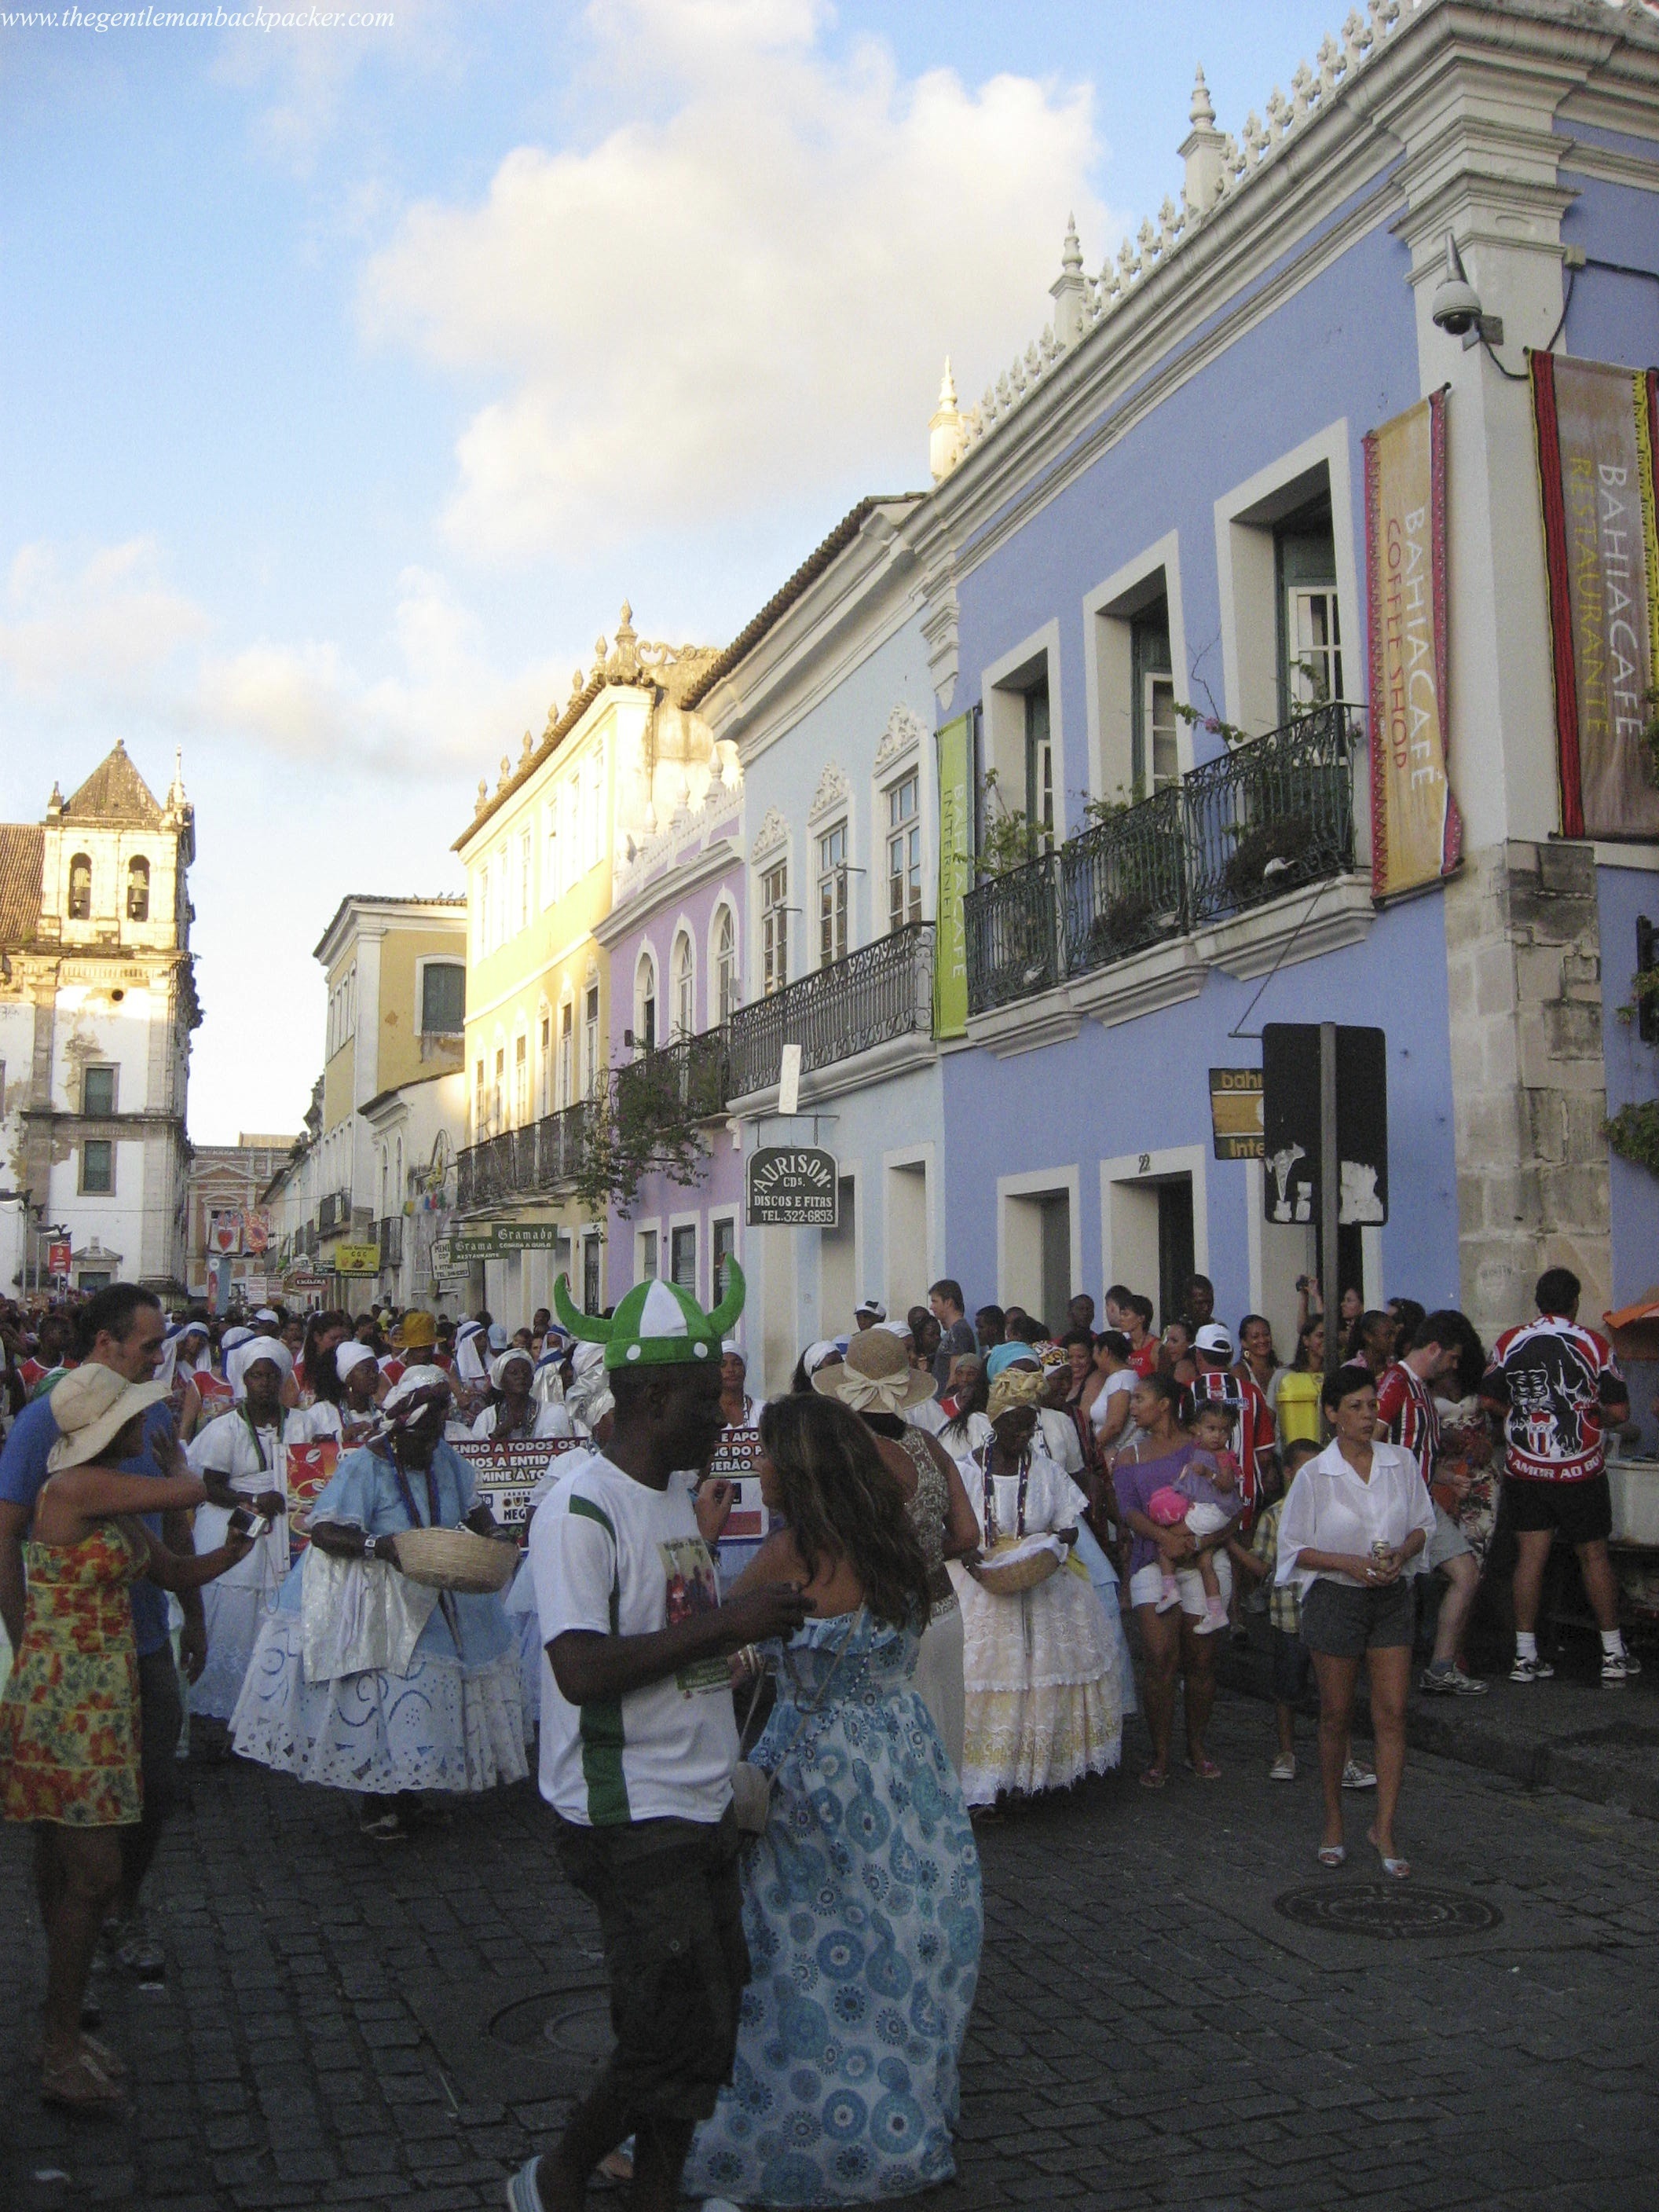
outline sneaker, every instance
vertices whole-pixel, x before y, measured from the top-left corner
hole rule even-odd
[[[1553,1679],[1555,1672],[1553,1666],[1539,1658],[1517,1656],[1511,1668],[1509,1680],[1515,1682],[1524,1683]]]
[[[408,1839],[410,1832],[397,1811],[389,1809],[376,1814],[365,1814],[360,1820],[359,1833],[366,1838],[378,1842],[387,1843]]]
[[[1423,1693],[1434,1696],[1477,1696],[1487,1693],[1488,1686],[1485,1681],[1471,1677],[1454,1663],[1443,1670],[1430,1666],[1423,1671],[1419,1680],[1419,1687]]]
[[[1621,1690],[1626,1686],[1630,1672],[1627,1656],[1622,1653],[1613,1655],[1604,1654],[1601,1660],[1601,1687],[1610,1690]]]
[[[1642,1670],[1640,1662],[1627,1648],[1622,1654],[1626,1675],[1632,1678],[1639,1675]]]
[[[1345,1790],[1356,1791],[1372,1790],[1377,1787],[1376,1775],[1372,1768],[1356,1759],[1351,1759],[1345,1766],[1340,1786]]]
[[[1207,1613],[1205,1617],[1195,1624],[1194,1633],[1200,1636],[1211,1636],[1224,1632],[1230,1626],[1224,1607]]]
[[[143,1911],[135,1913],[114,1932],[112,1945],[117,1962],[127,1972],[142,1982],[154,1982],[164,1979],[167,1958],[160,1944],[150,1933]]]
[[[539,2155],[532,2158],[506,2182],[506,2201],[509,2212],[545,2212],[538,2186]]]
[[[1296,1778],[1297,1763],[1293,1754],[1280,1753],[1273,1761],[1268,1771],[1268,1778],[1273,1781],[1291,1782]]]
[[[1178,1587],[1172,1583],[1164,1588],[1155,1604],[1155,1612],[1159,1614],[1166,1613],[1178,1606],[1181,1601]]]

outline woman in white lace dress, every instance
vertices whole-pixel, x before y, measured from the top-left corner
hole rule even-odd
[[[996,1594],[980,1581],[977,1561],[952,1570],[963,1611],[966,1722],[963,1785],[969,1806],[991,1807],[1000,1794],[1035,1794],[1116,1766],[1121,1754],[1123,1686],[1119,1644],[1073,1547],[1082,1501],[1075,1486],[1037,1443],[1037,1401],[1042,1377],[1034,1370],[1012,1367],[996,1377],[987,1406],[992,1436],[960,1464],[969,1502],[979,1520],[985,1557],[1042,1534],[1054,1534],[1066,1547],[1066,1560],[1048,1578],[1017,1595]]]

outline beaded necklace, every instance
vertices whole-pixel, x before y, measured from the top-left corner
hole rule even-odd
[[[994,1546],[1000,1537],[995,1504],[994,1481],[989,1464],[993,1444],[989,1440],[973,1455],[981,1474],[982,1499],[982,1516],[987,1547]],[[1025,1524],[1027,1497],[1033,1456],[1029,1447],[1020,1458],[1017,1495],[1015,1537],[1022,1537],[1026,1534]]]

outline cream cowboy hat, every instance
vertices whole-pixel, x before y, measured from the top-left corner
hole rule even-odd
[[[861,1333],[849,1341],[841,1364],[819,1367],[811,1376],[814,1391],[841,1401],[856,1412],[896,1413],[935,1396],[937,1386],[933,1376],[911,1367],[900,1338],[878,1327]]]
[[[93,1462],[134,1417],[170,1396],[168,1387],[161,1382],[131,1384],[106,1366],[89,1362],[67,1374],[50,1394],[49,1405],[59,1433],[47,1456],[48,1474]]]

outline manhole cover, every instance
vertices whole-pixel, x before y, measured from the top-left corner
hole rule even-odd
[[[1329,1932],[1399,1940],[1484,1933],[1503,1923],[1499,1910],[1474,1894],[1411,1881],[1310,1887],[1287,1892],[1274,1899],[1274,1910],[1294,1923]]]
[[[492,2039],[520,2051],[547,2045],[563,2054],[597,2058],[607,2056],[614,2041],[606,1990],[599,1988],[589,1990],[544,1992],[514,2002],[495,2016],[487,2030]]]

